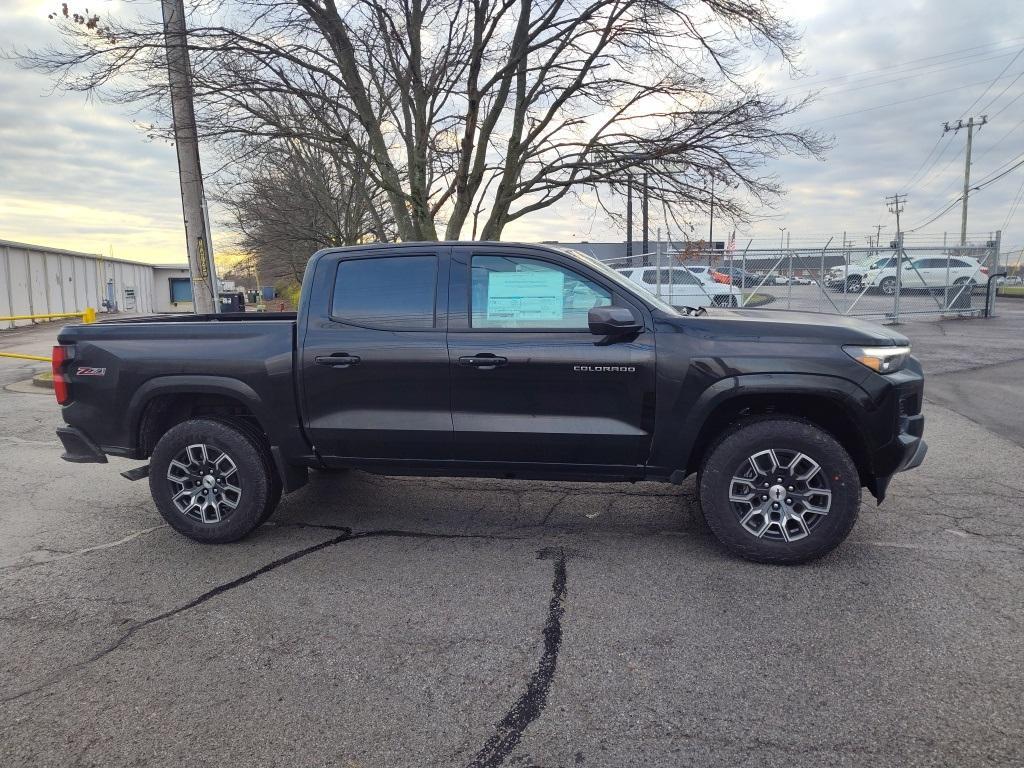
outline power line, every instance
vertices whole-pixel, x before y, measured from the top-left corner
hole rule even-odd
[[[940,218],[953,209],[961,201],[963,196],[960,195],[937,214],[933,216],[924,222],[915,226],[915,227],[908,229],[907,232],[913,232],[927,226]]]
[[[1023,91],[1015,97],[998,111],[993,115],[993,120],[1005,111],[1024,95],[1024,91]]]
[[[974,186],[970,187],[970,191],[982,191],[992,184],[1008,175],[1019,167],[1024,166],[1024,155],[1020,155],[1012,161],[1007,162],[1013,164],[998,173],[994,171],[987,177]],[[909,232],[913,232],[927,226],[940,218],[950,211],[958,204],[962,201],[964,196],[961,194],[956,198],[943,205],[940,210],[925,221],[907,230]]]
[[[919,173],[922,171],[930,158],[934,155],[935,151],[946,136],[946,132],[943,131],[938,138],[928,154],[909,179],[904,183],[903,188],[909,188],[917,178]],[[936,159],[936,163],[945,152],[949,145],[947,144],[940,156]],[[928,167],[930,171],[931,166]]]
[[[993,149],[1003,142],[1008,137],[1015,134],[1018,128],[1024,125],[1024,120],[1021,120],[1006,133],[983,151],[977,158],[979,160],[986,156]]]
[[[799,84],[775,92],[782,94],[806,90],[847,78],[863,78],[868,80],[875,76],[883,76],[907,68],[908,71],[946,64],[950,62],[982,57],[991,52],[983,49],[1001,50],[1005,48],[1012,50],[1024,37],[1020,37],[998,43],[975,46],[911,60],[872,69],[804,81]],[[1008,52],[986,58],[985,61],[1010,54]],[[964,56],[957,56],[971,51],[982,51]],[[947,61],[932,61],[936,59],[945,59],[953,56]],[[921,62],[932,62],[929,64],[921,64]]]
[[[927,180],[933,176],[937,179],[941,178],[951,166],[954,163],[964,154],[966,147],[964,144],[955,155],[951,157],[941,169],[936,173],[930,173],[924,178],[920,180],[920,185],[923,185]],[[949,187],[956,183],[956,178],[951,183],[946,186],[940,194],[940,197],[948,191]]]
[[[936,74],[970,65],[1003,58],[1010,54],[1001,54],[971,62],[940,66],[934,64],[917,71],[909,70],[900,76],[891,79],[871,82],[875,78],[869,78],[863,82],[859,81],[848,87],[843,84],[821,88],[820,92],[831,95],[852,92],[869,88],[876,88],[910,79],[917,79],[923,76]],[[779,94],[788,93],[790,89],[783,91]],[[800,87],[800,91],[807,90]],[[930,68],[938,66],[934,69]]]
[[[952,145],[952,140],[943,147],[941,152],[935,158],[918,180],[923,185],[927,179],[931,177],[932,172],[938,163]],[[948,132],[944,130],[940,136],[940,140],[946,137]],[[903,186],[907,189],[912,182],[909,182]],[[949,163],[942,169],[943,173],[949,164]]]
[[[1024,52],[1024,47],[1022,47],[1013,58],[1000,73],[971,104],[961,115],[960,118],[961,119],[970,112],[973,108],[989,91],[992,87],[1009,69]]]
[[[988,102],[986,106],[982,108],[981,112],[987,112],[990,107],[997,101],[1024,76],[1024,71],[1022,71],[996,96]]]
[[[979,81],[934,92],[915,97],[904,99],[897,101],[840,114],[831,115],[802,123],[804,126],[839,118],[861,114],[926,99],[985,84],[990,81]]]
[[[1024,155],[1021,155],[1014,164],[994,177],[985,180],[971,189],[975,190],[981,190],[1004,177],[1024,164]]]
[[[1021,202],[1022,198],[1024,198],[1024,180],[1019,187],[1016,195],[1010,207],[1009,211],[1001,229],[1005,231]]]

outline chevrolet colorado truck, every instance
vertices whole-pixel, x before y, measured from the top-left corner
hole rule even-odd
[[[310,257],[297,313],[164,316],[65,326],[53,354],[55,392],[67,426],[57,429],[68,461],[105,463],[108,455],[150,462],[123,475],[148,481],[158,511],[175,530],[204,543],[237,541],[269,518],[282,494],[303,486],[309,470],[357,469],[385,474],[621,482],[650,481],[677,483],[696,473],[701,509],[712,531],[731,552],[760,562],[795,563],[821,556],[842,542],[855,523],[864,486],[881,502],[893,475],[923,461],[922,372],[905,336],[872,323],[835,315],[757,310],[674,308],[589,256],[540,245],[433,242],[323,249]]]

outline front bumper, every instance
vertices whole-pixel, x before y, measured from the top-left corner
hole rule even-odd
[[[107,457],[95,442],[80,429],[73,427],[58,427],[56,432],[64,447],[65,451],[61,456],[63,460],[75,463],[107,463]]]
[[[888,486],[894,474],[916,468],[922,464],[927,454],[928,446],[923,438],[924,418],[921,409],[923,398],[923,381],[916,376],[895,388],[894,399],[897,405],[896,421],[897,425],[896,435],[890,442],[876,452],[873,457],[874,475],[869,481],[868,486],[880,504],[883,500]]]

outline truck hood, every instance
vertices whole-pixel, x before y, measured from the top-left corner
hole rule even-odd
[[[870,321],[835,314],[779,310],[733,309],[710,308],[706,315],[674,317],[658,313],[658,321],[667,322],[686,333],[715,335],[726,332],[733,341],[744,338],[754,341],[780,341],[814,343],[858,344],[880,346],[910,345],[910,341],[906,336]]]

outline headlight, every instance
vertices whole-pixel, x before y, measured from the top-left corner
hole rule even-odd
[[[854,359],[869,368],[881,374],[891,373],[900,370],[910,353],[912,347],[908,346],[879,347],[844,346],[843,350]]]

